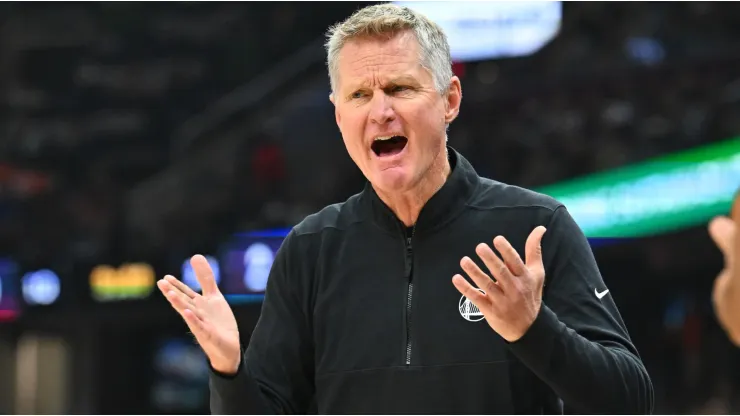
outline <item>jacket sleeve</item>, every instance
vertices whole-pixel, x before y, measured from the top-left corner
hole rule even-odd
[[[565,208],[561,205],[553,213],[542,243],[543,260],[546,272],[546,282],[543,292],[543,302],[538,316],[526,334],[509,346],[515,355],[562,399],[566,408],[579,413],[604,414],[649,414],[653,412],[654,395],[652,383],[624,324],[615,304],[604,283],[587,239]]]
[[[301,295],[308,284],[306,268],[307,263],[302,254],[295,235],[291,232],[278,250],[270,272],[260,316],[247,347],[236,375],[226,376],[211,369],[210,380],[210,405],[212,414],[305,414],[309,412],[314,398],[313,369],[313,346],[308,309],[309,296]]]

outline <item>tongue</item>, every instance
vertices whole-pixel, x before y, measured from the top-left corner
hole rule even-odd
[[[375,142],[373,146],[375,152],[378,156],[382,157],[395,155],[401,152],[407,143],[407,139],[403,138],[392,138],[394,139],[379,141]]]

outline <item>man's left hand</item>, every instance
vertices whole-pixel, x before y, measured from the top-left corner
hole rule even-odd
[[[504,236],[497,236],[493,241],[493,246],[501,253],[503,260],[499,258],[489,245],[482,243],[476,247],[476,252],[495,279],[495,282],[467,256],[462,259],[460,265],[473,281],[484,293],[474,287],[458,273],[453,278],[454,286],[479,309],[492,329],[508,342],[514,342],[520,339],[528,330],[540,312],[545,273],[542,257],[541,241],[546,229],[542,225],[533,230],[526,241],[525,250],[526,264]]]

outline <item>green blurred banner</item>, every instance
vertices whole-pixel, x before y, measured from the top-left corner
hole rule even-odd
[[[645,162],[544,187],[536,190],[555,198],[564,204],[587,236],[594,238],[618,238],[647,236],[703,224],[716,215],[729,213],[732,198],[740,186],[740,137],[730,140],[668,155]]]

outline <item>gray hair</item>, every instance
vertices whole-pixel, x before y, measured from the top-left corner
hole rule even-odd
[[[453,75],[449,44],[446,36],[441,27],[423,15],[405,7],[387,3],[364,7],[344,21],[331,27],[327,34],[328,40],[325,45],[327,52],[327,64],[332,92],[336,91],[338,78],[339,54],[343,46],[350,40],[363,37],[382,36],[393,35],[408,30],[412,31],[420,47],[420,64],[431,73],[436,90],[441,94],[445,94]]]

